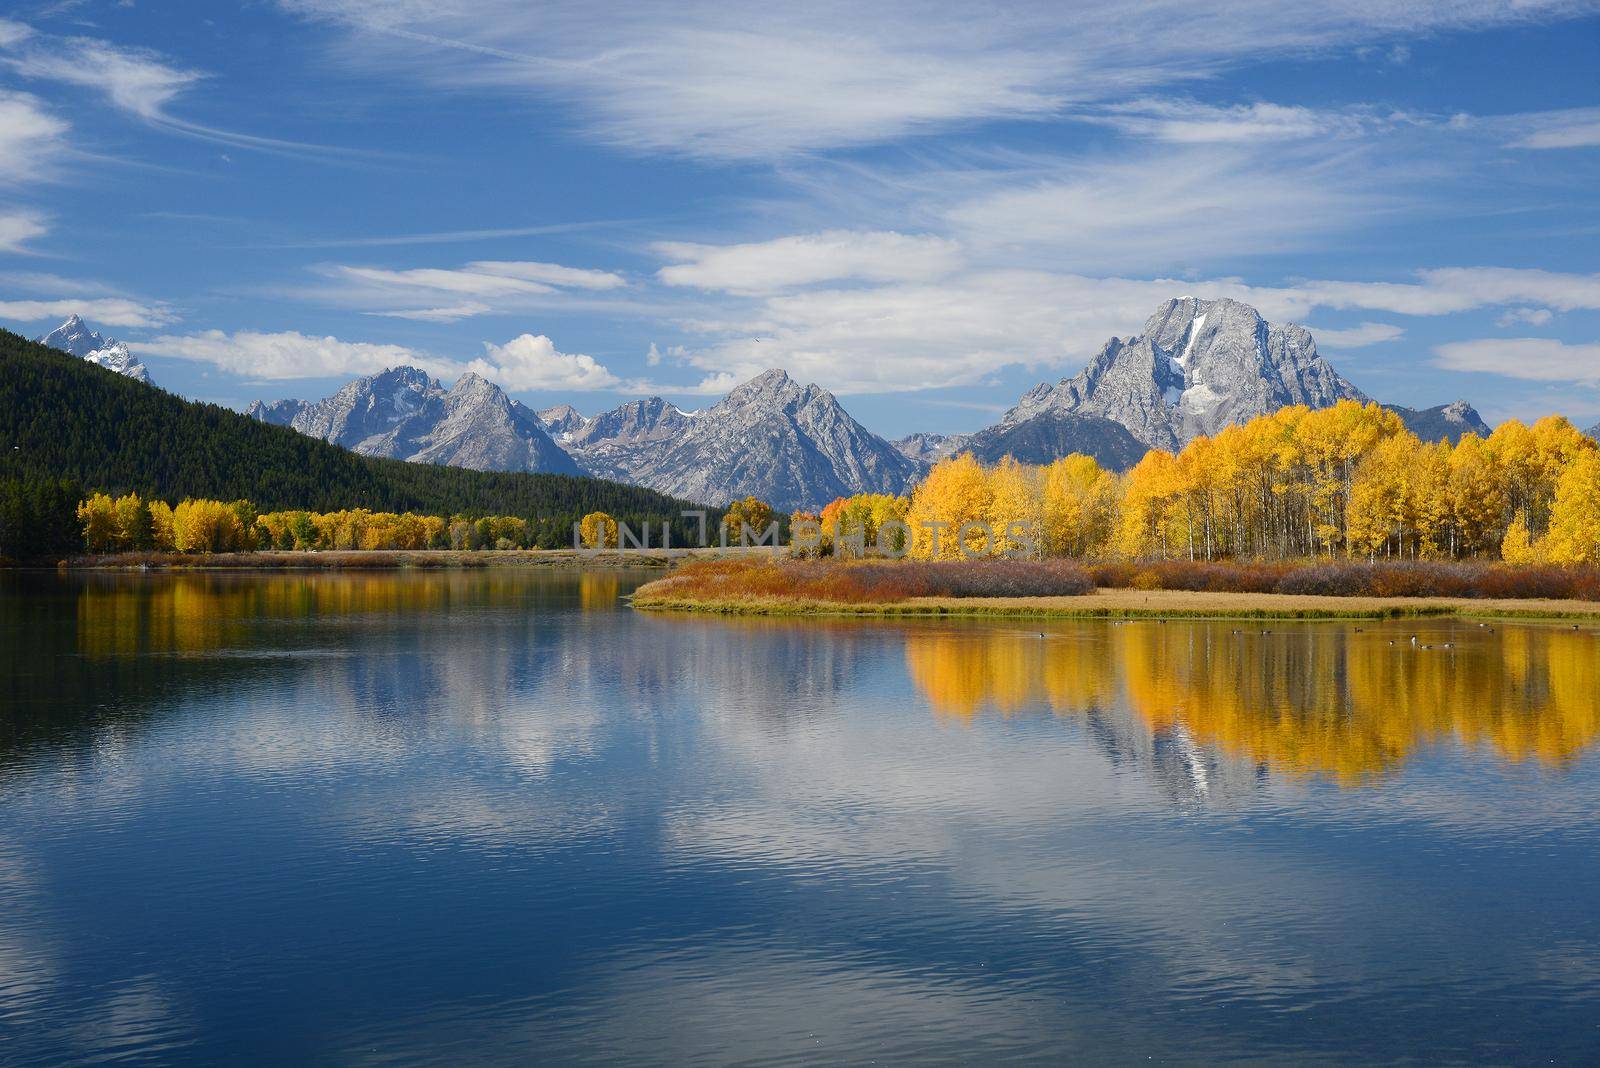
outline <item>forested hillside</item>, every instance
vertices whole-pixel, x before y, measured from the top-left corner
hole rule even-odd
[[[630,523],[675,521],[674,542],[687,544],[699,525],[681,522],[678,512],[693,505],[642,488],[575,476],[488,472],[363,457],[285,428],[266,425],[218,405],[187,401],[0,329],[0,480],[19,498],[45,483],[70,482],[86,491],[131,492],[175,502],[184,498],[249,499],[263,510],[304,509],[328,512],[352,508],[445,515],[527,516],[554,530],[566,530],[586,513],[598,510]],[[10,508],[12,527],[27,508],[18,502]]]

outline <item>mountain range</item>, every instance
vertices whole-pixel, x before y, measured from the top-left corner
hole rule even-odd
[[[535,411],[478,374],[466,373],[448,388],[417,367],[398,367],[351,382],[322,401],[255,402],[247,415],[366,455],[480,470],[581,474],[630,483],[714,506],[752,494],[783,510],[816,509],[837,496],[860,492],[904,493],[939,459],[965,450],[988,464],[1007,456],[1042,464],[1073,452],[1087,453],[1111,469],[1126,470],[1151,448],[1178,449],[1195,437],[1297,403],[1320,409],[1344,400],[1369,400],[1320,355],[1310,332],[1294,324],[1272,324],[1241,302],[1181,297],[1162,303],[1135,336],[1109,339],[1081,373],[1031,389],[993,425],[970,435],[915,434],[891,443],[863,428],[828,391],[774,368],[737,387],[708,409],[687,412],[654,395],[587,417],[566,403]],[[123,344],[100,336],[74,316],[40,341],[147,383],[149,374]],[[1419,437],[1454,440],[1468,432],[1486,435],[1490,430],[1469,403],[1461,402],[1421,410],[1389,405]]]
[[[71,354],[145,384],[153,384],[147,368],[128,349],[122,342],[104,336],[90,329],[78,315],[73,314],[57,328],[35,339],[37,343]]]
[[[1177,449],[1198,437],[1296,403],[1321,409],[1347,399],[1365,403],[1369,398],[1318,355],[1313,336],[1301,326],[1267,323],[1255,309],[1236,301],[1182,297],[1164,302],[1147,320],[1140,335],[1109,339],[1082,372],[1055,384],[1043,383],[1031,390],[993,426],[970,435],[913,434],[894,443],[905,454],[927,464],[962,450],[988,463],[1009,454],[1026,462],[1046,462],[1073,450],[1092,455],[1105,466],[1124,470],[1151,448]],[[1419,438],[1455,441],[1468,432],[1486,436],[1490,429],[1466,401],[1420,410],[1387,404]]]
[[[351,382],[330,397],[314,402],[291,400],[251,404],[246,414],[260,421],[288,427],[365,455],[484,470],[580,474],[579,466],[551,438],[540,418],[529,407],[508,397],[499,387],[473,372],[462,375],[450,390],[418,368],[398,367]]]

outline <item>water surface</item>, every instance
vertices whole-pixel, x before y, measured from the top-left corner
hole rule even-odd
[[[747,621],[633,614],[619,600],[644,575],[488,572],[0,577],[0,1061],[719,1063],[1099,1061],[1591,1061],[1600,1057],[1600,772],[1600,634],[1568,625],[1386,624],[1079,623]]]

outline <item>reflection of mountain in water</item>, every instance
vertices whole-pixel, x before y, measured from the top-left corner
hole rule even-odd
[[[1201,752],[1209,747],[1236,761],[1321,776],[1351,785],[1395,771],[1418,747],[1449,738],[1510,760],[1566,765],[1600,735],[1600,644],[1591,632],[1539,627],[1484,628],[1458,623],[1413,649],[1407,629],[1318,625],[1272,633],[1222,624],[1139,624],[1079,628],[1045,637],[995,629],[907,633],[906,656],[909,675],[940,715],[959,717],[1045,708],[1059,715],[1082,716],[1107,752],[1171,770],[1162,780],[1189,779],[1197,796],[1216,786],[1219,771]],[[1118,723],[1116,707],[1125,707],[1137,723]]]

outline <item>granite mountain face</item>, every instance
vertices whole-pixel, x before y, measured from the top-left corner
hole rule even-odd
[[[481,469],[582,473],[654,488],[668,487],[678,497],[716,506],[752,494],[783,510],[820,507],[835,497],[858,492],[905,492],[927,468],[859,425],[824,389],[797,384],[783,371],[770,371],[742,385],[705,411],[688,414],[659,397],[642,398],[587,418],[568,405],[556,405],[537,414],[476,374],[466,374],[449,391],[419,368],[399,367],[350,383],[332,396],[316,402],[293,400],[253,404],[246,414],[371,455]]]
[[[1400,416],[1406,427],[1420,439],[1426,442],[1447,441],[1454,445],[1468,433],[1487,438],[1492,430],[1466,400],[1459,400],[1449,404],[1421,410],[1386,404],[1384,408]]]
[[[1310,332],[1295,324],[1269,324],[1251,307],[1230,299],[1208,300],[1184,297],[1167,301],[1150,316],[1139,336],[1110,339],[1084,370],[1072,378],[1034,388],[1001,420],[1000,427],[1012,427],[1048,411],[1099,417],[1121,425],[1146,448],[1178,449],[1194,438],[1297,403],[1321,409],[1346,399],[1366,402],[1368,398],[1319,356]]]
[[[465,374],[448,390],[420,369],[400,366],[350,383],[332,396],[316,402],[292,400],[252,404],[246,414],[266,422],[283,425],[363,454],[482,470],[579,474],[578,465],[553,441],[534,411],[508,397],[500,388],[474,373]]]
[[[1267,323],[1254,309],[1236,301],[1182,297],[1163,303],[1134,338],[1112,338],[1080,374],[1032,389],[996,425],[969,435],[914,434],[891,444],[858,424],[829,392],[773,369],[736,388],[710,408],[689,413],[658,397],[641,398],[587,418],[567,403],[534,412],[482,378],[467,373],[449,391],[420,370],[403,366],[351,383],[329,398],[313,403],[291,400],[252,405],[248,414],[367,454],[482,469],[583,473],[638,485],[714,506],[751,494],[782,510],[817,509],[835,497],[864,492],[905,493],[937,460],[966,450],[987,464],[1008,456],[1040,465],[1074,452],[1092,455],[1105,467],[1125,471],[1150,448],[1179,449],[1194,438],[1299,403],[1315,409],[1368,398],[1320,357],[1311,334],[1299,325]],[[1468,403],[1419,410],[1389,405],[1424,440],[1458,440],[1465,433],[1487,434],[1489,429]]]
[[[1254,308],[1230,299],[1206,300],[1183,296],[1166,302],[1150,316],[1139,336],[1110,339],[1080,374],[1054,384],[1044,383],[1029,391],[996,425],[966,437],[938,439],[943,454],[969,450],[981,461],[994,463],[1007,454],[1029,463],[1046,463],[1070,452],[1086,453],[1113,470],[1130,468],[1149,448],[1179,449],[1195,438],[1297,404],[1320,410],[1347,399],[1367,404],[1370,399],[1318,354],[1312,334],[1300,325],[1267,323]],[[1466,432],[1486,436],[1490,429],[1467,401],[1421,410],[1388,405],[1421,439],[1457,441]],[[913,435],[900,443],[909,455],[929,457],[931,435]]]
[[[918,462],[930,465],[958,452],[970,435],[950,435],[928,432],[917,432],[891,442],[893,446],[903,454]]]
[[[689,414],[656,397],[635,401],[590,419],[564,443],[581,465],[592,473],[662,490],[687,499],[718,505],[752,494],[781,510],[818,509],[833,498],[860,492],[904,493],[927,468],[854,421],[832,394],[816,386],[797,383],[782,370],[771,370],[735,388],[713,407]]]
[[[79,316],[74,314],[57,328],[38,338],[36,342],[70,354],[145,384],[153,384],[147,368],[122,342],[105,337],[89,328]]]

